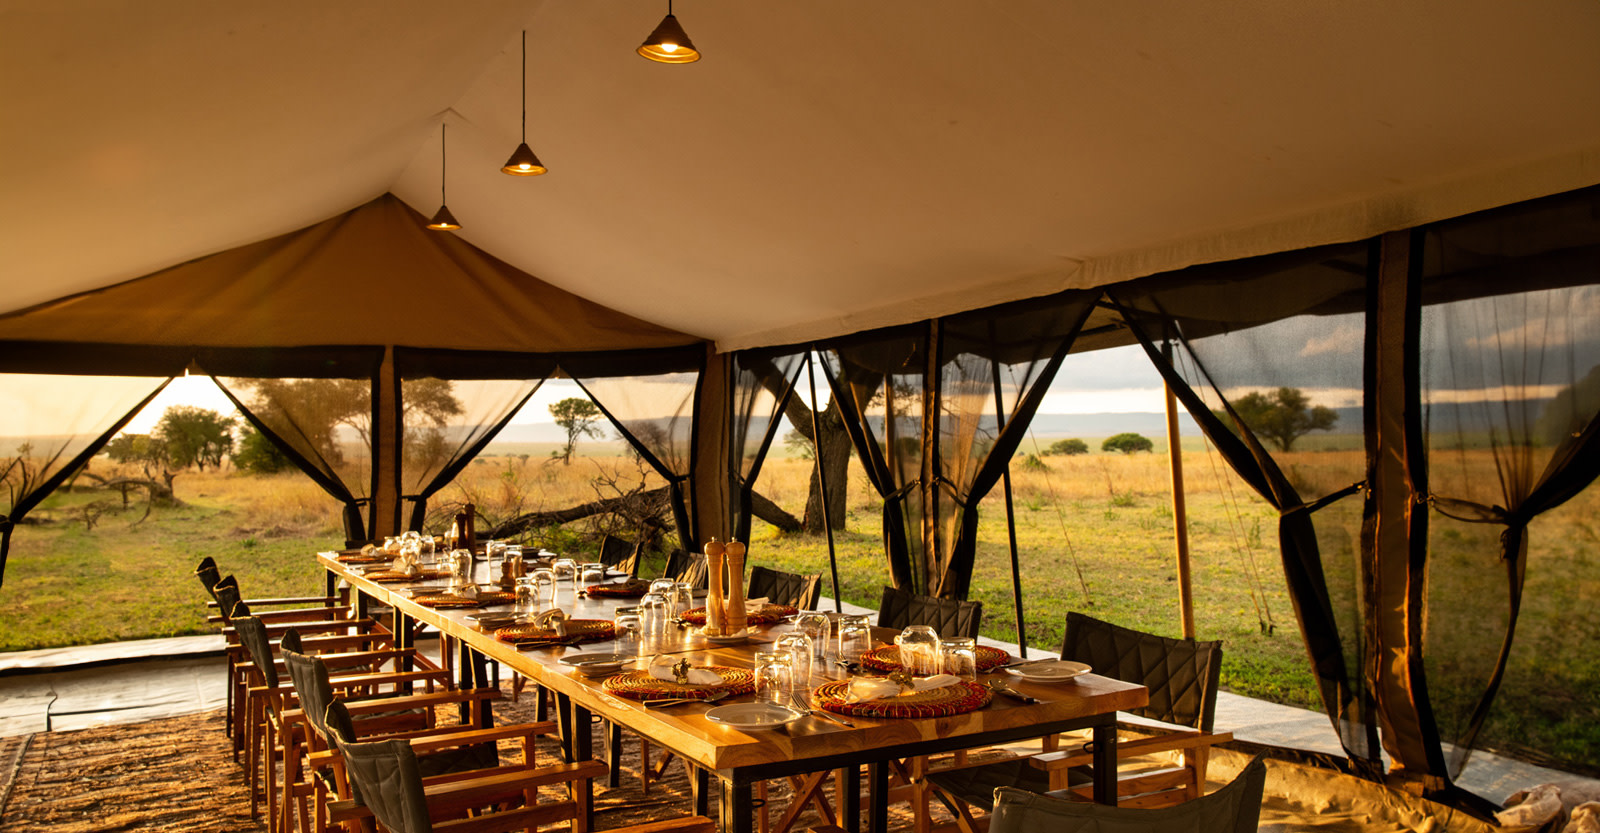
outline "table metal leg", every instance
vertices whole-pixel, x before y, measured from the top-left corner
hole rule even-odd
[[[622,744],[623,740],[621,727],[616,723],[609,721],[605,722],[606,732],[607,763],[608,767],[607,788],[616,788],[620,786],[620,767],[622,755]]]
[[[412,618],[402,613],[397,608],[393,614],[393,637],[395,648],[399,650],[413,649],[415,645]],[[398,664],[398,670],[405,672],[414,671],[414,663],[411,657],[407,655],[402,657]],[[409,694],[413,692],[413,683],[407,680],[401,687],[404,693]]]
[[[463,640],[456,640],[457,656],[457,674],[458,686],[463,689],[472,689],[488,686],[487,659],[480,653],[474,650]],[[493,726],[492,705],[487,701],[483,701],[480,706],[482,719],[478,728],[489,728]],[[470,722],[472,705],[467,703],[459,704],[460,720],[464,723]]]
[[[1117,754],[1116,750],[1117,736],[1116,726],[1113,722],[1109,724],[1097,725],[1092,729],[1093,755],[1093,786],[1094,802],[1115,806],[1117,802]]]
[[[556,717],[560,739],[562,757],[566,763],[576,763],[575,750],[575,737],[576,733],[573,726],[573,712],[571,700],[567,695],[555,693],[555,705]]]
[[[841,824],[848,833],[861,833],[861,806],[860,802],[861,778],[859,766],[848,766],[843,769],[842,795],[839,797]]]
[[[689,771],[691,784],[693,814],[701,816],[709,816],[710,787],[709,774],[706,770],[694,766],[685,761],[685,765]]]
[[[721,782],[722,790],[720,825],[722,833],[749,833],[753,828],[754,807],[752,797],[752,784],[747,782],[737,783],[725,780]]]
[[[887,833],[888,817],[888,761],[874,761],[867,765],[869,805],[868,833]]]

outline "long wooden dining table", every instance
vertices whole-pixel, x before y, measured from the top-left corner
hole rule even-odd
[[[563,730],[563,753],[576,760],[592,757],[592,714],[628,729],[691,764],[695,813],[709,814],[709,777],[721,781],[720,823],[725,833],[749,833],[753,828],[753,787],[757,781],[841,769],[847,784],[837,811],[846,830],[884,833],[887,826],[890,763],[908,758],[984,747],[1083,729],[1092,731],[1096,802],[1116,802],[1116,712],[1145,706],[1149,693],[1144,687],[1089,674],[1065,682],[1037,683],[1015,680],[1002,673],[981,675],[979,679],[1006,678],[1013,689],[1038,700],[1031,704],[1000,696],[974,712],[938,718],[882,718],[848,716],[853,729],[821,717],[805,717],[778,729],[739,730],[707,720],[708,705],[698,703],[652,709],[602,689],[602,679],[582,675],[559,660],[570,653],[612,651],[611,643],[522,649],[478,628],[469,616],[486,611],[435,609],[414,602],[407,591],[443,581],[380,585],[326,551],[318,555],[331,580],[342,579],[355,591],[358,613],[375,601],[396,611],[396,635],[410,633],[408,619],[427,624],[448,638],[457,653],[450,661],[464,686],[486,685],[485,660],[492,660],[554,693]],[[677,652],[695,664],[752,668],[754,652],[769,646],[786,626],[753,629],[749,641],[735,645],[710,645],[694,628],[675,629],[653,652]],[[571,619],[611,619],[617,606],[635,603],[631,599],[576,597],[572,589],[561,589],[556,601]],[[812,686],[847,675],[831,665],[812,676]],[[867,767],[868,807],[860,807],[860,766]],[[479,581],[486,581],[487,564],[478,563]]]

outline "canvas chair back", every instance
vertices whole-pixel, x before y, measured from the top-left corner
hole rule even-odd
[[[1169,807],[1154,809],[1123,808],[1069,800],[1008,787],[998,787],[995,792],[995,804],[989,827],[990,833],[1037,833],[1042,830],[1057,833],[1164,833],[1168,831],[1195,831],[1199,833],[1252,833],[1257,830],[1266,772],[1263,759],[1256,756],[1232,782],[1213,793]]]
[[[695,589],[705,589],[708,585],[709,570],[707,560],[703,553],[690,553],[680,550],[674,550],[661,576],[677,581],[690,583]]]
[[[637,575],[640,545],[628,541],[622,538],[606,534],[602,539],[599,561],[609,568],[626,571],[631,575]]]
[[[1218,641],[1200,641],[1162,637],[1126,628],[1074,612],[1069,614],[1061,658],[1089,664],[1099,675],[1144,685],[1149,689],[1149,705],[1131,712],[1151,719],[1211,732],[1213,725],[1222,657],[1222,643]]]
[[[231,623],[254,664],[268,687],[277,688],[279,681],[274,655],[265,627],[260,620],[252,616],[234,617]]]
[[[218,606],[219,612],[223,620],[231,625],[234,618],[239,617],[249,617],[251,613],[250,609],[241,598],[236,579],[231,574],[215,584],[213,588],[213,594]]]
[[[343,703],[333,699],[324,711],[323,721],[339,751],[350,783],[353,798],[367,807],[382,826],[392,833],[432,833],[432,826],[424,792],[423,773],[417,757],[407,741],[398,739],[356,743],[353,722]]]
[[[915,594],[887,586],[883,590],[877,626],[898,629],[913,625],[932,626],[941,637],[977,637],[981,623],[982,602],[949,600]]]
[[[318,658],[283,648],[280,643],[280,652],[304,714],[316,733],[326,741],[329,736],[325,718],[329,704],[333,702],[333,693],[326,665]]]
[[[220,572],[214,560],[209,556],[205,556],[194,571],[209,597],[215,598],[215,587],[221,580]]]
[[[754,565],[750,570],[747,598],[766,598],[772,603],[792,606],[804,610],[814,609],[820,594],[820,574],[805,576]]]

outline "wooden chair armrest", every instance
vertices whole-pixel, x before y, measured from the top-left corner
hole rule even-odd
[[[379,663],[409,658],[418,659],[415,648],[382,648],[382,649],[320,653],[316,655],[332,670],[354,667],[368,666]]]
[[[385,649],[393,645],[394,635],[380,628],[373,628],[360,633],[311,636],[302,639],[302,647],[309,653],[319,655],[352,649],[357,651]]]
[[[449,674],[438,670],[424,669],[406,672],[388,671],[330,676],[330,684],[335,689],[351,689],[411,682],[438,682],[446,685],[450,683]]]
[[[468,780],[429,784],[424,789],[431,806],[437,802],[447,805],[471,806],[486,803],[484,799],[528,789],[603,777],[610,771],[606,764],[597,760],[587,760],[571,763],[549,765],[530,770],[518,768],[512,771],[492,770],[493,774]]]
[[[296,597],[244,599],[243,603],[252,607],[261,606],[270,606],[290,604],[303,605],[342,605],[346,601],[337,597],[319,596],[315,597]],[[218,609],[220,604],[213,600],[207,603],[207,608]]]
[[[407,740],[416,753],[427,753],[452,748],[502,740],[514,740],[528,736],[553,735],[558,731],[557,724],[552,720],[527,724],[514,724],[486,729],[474,729],[458,727],[440,727],[384,735],[380,738],[370,738],[386,740],[399,739]],[[330,749],[312,753],[307,757],[313,767],[328,765],[339,753]],[[535,765],[529,764],[521,768],[530,769]],[[441,776],[434,776],[430,781]]]
[[[1118,757],[1122,758],[1167,751],[1174,751],[1212,745],[1232,741],[1232,732],[1213,733],[1190,731],[1175,731],[1149,737],[1118,741],[1117,747]],[[1093,764],[1093,754],[1084,750],[1088,743],[1076,749],[1070,749],[1036,755],[1029,758],[1031,765],[1040,769],[1056,770]]]
[[[365,698],[358,700],[346,700],[346,706],[353,716],[416,708],[421,708],[480,700],[498,700],[502,695],[499,689],[481,688],[479,689],[462,689],[393,697]]]
[[[531,736],[554,735],[558,732],[554,720],[533,723],[505,725],[486,729],[460,729],[448,726],[457,731],[440,731],[436,733],[420,733],[415,737],[398,736],[408,740],[414,751],[421,753],[474,744],[526,738]]]

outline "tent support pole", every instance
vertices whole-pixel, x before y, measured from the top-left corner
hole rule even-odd
[[[1165,411],[1171,481],[1180,612],[1183,636],[1187,639],[1196,639],[1192,583],[1192,574],[1187,524],[1182,454],[1179,431],[1177,400],[1170,385],[1165,385]],[[1167,347],[1170,356],[1170,341]]]
[[[1025,630],[1022,587],[1020,581],[1019,554],[1015,525],[1013,495],[1009,464],[1009,460],[1001,477],[1005,504],[1013,594],[1016,638],[1021,658],[1026,659],[1028,649]],[[991,369],[994,388],[997,426],[997,435],[1005,429],[1005,415],[998,361],[991,361]]]
[[[372,511],[368,533],[370,538],[381,543],[384,536],[400,534],[401,455],[400,449],[403,438],[401,383],[394,359],[394,346],[386,346],[372,399],[374,409]]]
[[[814,346],[807,350],[806,361],[812,420],[814,455],[814,461],[819,483],[822,519],[827,539],[832,591],[836,612],[842,612],[842,603],[840,591],[835,544],[829,508],[829,490],[821,452],[822,438],[819,413],[821,406],[817,398],[814,376]]]

